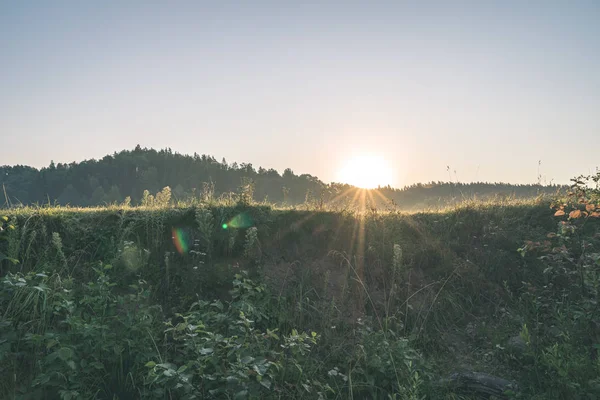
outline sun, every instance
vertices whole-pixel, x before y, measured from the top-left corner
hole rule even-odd
[[[392,183],[392,170],[383,157],[372,155],[360,155],[348,160],[344,166],[340,170],[338,175],[340,181],[360,188],[371,189],[381,186],[385,186]]]

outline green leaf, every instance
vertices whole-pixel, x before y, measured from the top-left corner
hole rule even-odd
[[[67,347],[63,347],[58,350],[58,357],[62,359],[64,361],[66,361],[72,358],[74,354],[73,350],[71,348]]]
[[[271,381],[269,379],[263,378],[264,379],[260,380],[260,384],[266,388],[269,389],[271,388]]]
[[[67,360],[67,364],[72,370],[76,370],[76,365],[74,361],[73,360],[69,360],[68,362]]]
[[[152,368],[156,366],[156,363],[154,361],[150,361],[146,363],[145,366],[149,368]]]
[[[242,358],[241,361],[244,364],[248,364],[252,362],[253,360],[254,362],[254,357],[248,356],[246,356]]]
[[[14,264],[17,264],[19,260],[11,258],[0,252],[0,261],[7,260],[10,262]]]
[[[211,348],[203,348],[200,350],[200,354],[203,355],[207,355],[213,353],[214,350]]]
[[[241,390],[234,395],[234,399],[243,399],[247,398],[248,394],[248,390]]]
[[[253,370],[260,376],[264,375],[266,373],[268,369],[268,365],[264,364],[260,364],[262,365],[253,365]]]
[[[101,370],[102,370],[104,369],[104,365],[101,363],[96,361],[89,364],[96,369]]]
[[[180,374],[184,372],[188,369],[188,366],[186,365],[184,365],[180,367],[177,371],[178,374]]]
[[[213,306],[220,310],[223,310],[224,308],[223,303],[219,301],[216,301],[212,303],[211,306]]]

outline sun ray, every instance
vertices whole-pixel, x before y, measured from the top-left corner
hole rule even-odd
[[[353,254],[356,240],[358,231],[358,222],[355,218],[353,226],[352,235],[350,242],[349,253],[348,255],[350,256]]]
[[[348,194],[354,190],[358,190],[356,189],[357,188],[351,187],[347,189],[328,202],[329,203],[331,204],[342,198],[346,197]]]
[[[377,205],[374,199],[372,192],[377,189],[367,190],[367,195],[369,202],[369,206],[374,209],[378,208],[377,207]]]
[[[308,221],[317,214],[313,212],[310,212],[305,216],[291,224],[289,226],[273,235],[271,240],[267,243],[272,244],[279,240],[284,238],[287,234],[291,232],[293,228],[298,228]]]
[[[381,199],[384,205],[388,204],[391,200],[388,198],[382,193],[377,189],[373,189],[371,192],[380,199]]]
[[[352,201],[351,203],[353,207],[356,207],[356,204],[359,204],[360,192],[362,191],[359,189],[357,189],[352,199]]]
[[[379,196],[379,198],[385,202],[389,201],[390,199],[387,197],[377,189],[373,189],[372,191],[375,195]]]

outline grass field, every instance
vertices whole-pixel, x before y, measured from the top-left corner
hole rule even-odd
[[[185,207],[21,208],[6,210],[0,252],[4,256],[0,297],[0,398],[104,398],[109,399],[152,398],[444,399],[497,397],[530,399],[593,398],[600,396],[599,326],[599,223],[592,200],[567,204],[565,216],[557,215],[547,199],[523,201],[468,202],[446,209],[416,213],[347,210],[323,211],[311,206],[281,209],[246,202],[201,204]],[[492,390],[473,377],[473,371],[508,384]],[[587,213],[574,218],[571,209]]]

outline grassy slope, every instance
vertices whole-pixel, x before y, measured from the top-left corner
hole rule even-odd
[[[519,332],[523,321],[512,309],[511,294],[540,273],[542,265],[534,259],[522,258],[517,251],[525,240],[540,240],[557,225],[546,202],[523,202],[519,203],[472,203],[440,211],[414,214],[329,212],[306,210],[284,210],[265,207],[149,208],[101,208],[93,209],[47,208],[10,210],[8,214],[17,223],[8,243],[8,255],[22,261],[16,268],[24,271],[56,269],[81,280],[91,279],[90,265],[101,262],[114,264],[123,282],[144,278],[155,288],[156,295],[164,306],[188,304],[197,296],[226,298],[232,275],[240,269],[247,269],[269,284],[273,297],[273,307],[279,310],[280,328],[304,326],[323,335],[323,342],[335,343],[346,340],[358,318],[373,320],[375,325],[384,326],[391,322],[423,352],[437,374],[460,370],[476,370],[513,378],[509,364],[498,361],[495,348]],[[251,249],[246,248],[248,229],[234,227],[239,224],[257,227],[258,241]],[[175,250],[173,228],[190,247],[182,255]],[[343,358],[343,349],[330,345],[330,356]],[[399,245],[402,253],[401,262],[394,255],[394,245]],[[188,251],[196,249],[207,254],[203,255]],[[62,244],[56,246],[56,237],[58,233]]]

